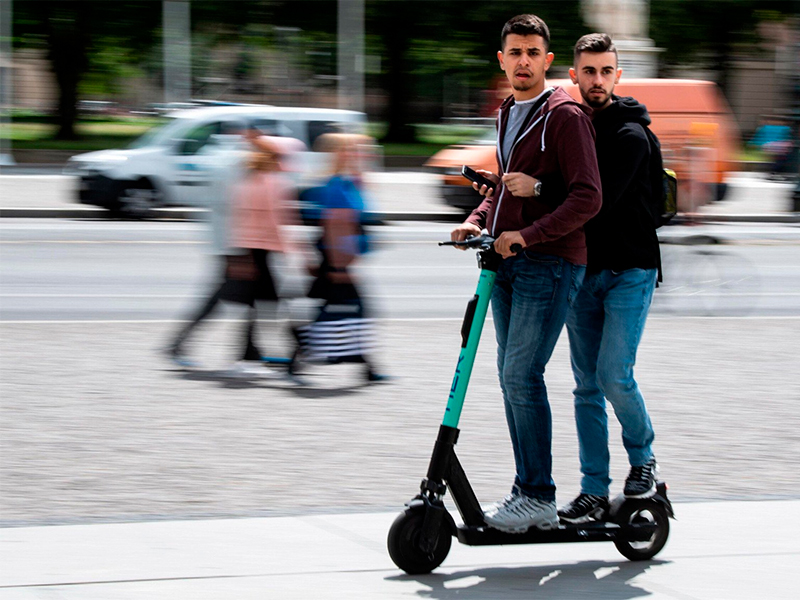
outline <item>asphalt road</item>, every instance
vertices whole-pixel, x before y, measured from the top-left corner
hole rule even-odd
[[[381,348],[377,361],[395,379],[383,386],[365,386],[355,366],[313,367],[306,376],[310,386],[297,387],[282,379],[234,380],[228,372],[240,323],[224,320],[208,324],[191,348],[204,367],[194,371],[176,370],[160,352],[184,311],[199,298],[212,271],[202,243],[203,228],[192,224],[35,221],[0,222],[0,481],[0,525],[394,509],[413,495],[424,472],[452,378],[465,299],[473,293],[476,275],[473,255],[435,246],[449,225],[432,225],[383,228],[377,250],[364,262],[363,278],[380,318]],[[637,373],[657,427],[656,452],[675,500],[797,498],[800,481],[795,462],[800,449],[800,386],[797,375],[796,345],[799,334],[797,244],[786,242],[710,247],[733,255],[736,273],[714,300],[723,304],[712,311],[656,306],[640,349]],[[460,455],[480,499],[489,503],[506,492],[512,476],[512,462],[495,375],[491,324],[487,324],[461,425]],[[577,451],[571,409],[572,380],[563,336],[546,373],[554,417],[554,473],[562,502],[578,491]],[[627,471],[617,428],[612,424],[612,474],[619,486]],[[262,337],[276,354],[289,348],[276,322],[262,323]],[[756,293],[759,305],[743,309],[723,305]],[[674,271],[687,272],[702,261],[681,256]],[[773,295],[781,300],[773,306],[760,303]]]
[[[4,320],[122,319],[171,319],[183,317],[212,285],[218,274],[219,262],[207,253],[205,225],[197,223],[155,223],[37,220],[23,221],[6,219],[0,225],[0,317]],[[745,239],[732,235],[747,228],[732,226],[729,244],[703,245],[663,244],[665,282],[656,292],[653,313],[689,316],[800,316],[800,235],[794,240]],[[426,223],[374,228],[376,251],[366,256],[357,269],[375,314],[385,318],[450,318],[462,315],[464,304],[474,291],[477,273],[474,254],[436,246],[438,241],[449,238],[450,224]],[[301,296],[308,283],[300,260],[283,261],[278,266],[286,295]],[[295,300],[285,304],[283,315],[304,316],[310,304]],[[298,235],[310,240],[316,234],[303,228]],[[229,310],[219,316],[238,316]],[[786,225],[786,231],[799,231]]]

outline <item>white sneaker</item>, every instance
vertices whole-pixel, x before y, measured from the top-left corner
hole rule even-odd
[[[512,502],[513,502],[516,497],[521,494],[521,493],[517,485],[512,486],[512,491],[501,500],[494,503],[487,508],[484,512],[485,515],[494,514],[501,510],[502,510]]]
[[[484,514],[484,521],[491,527],[507,533],[525,533],[531,526],[543,530],[558,528],[559,520],[555,501],[549,502],[536,499],[519,494],[514,496],[497,511]]]
[[[233,377],[237,377],[248,378],[252,377],[259,378],[278,378],[282,377],[282,373],[265,365],[260,362],[243,360],[234,364],[230,371]]]

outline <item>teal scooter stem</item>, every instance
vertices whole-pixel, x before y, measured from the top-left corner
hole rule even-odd
[[[480,239],[482,244],[479,256],[480,274],[476,292],[468,304],[461,331],[462,344],[442,424],[455,429],[458,425],[474,363],[494,285],[497,269],[501,258],[491,247],[492,240],[487,235],[480,238],[471,238],[469,242]],[[456,244],[455,242],[441,244]]]

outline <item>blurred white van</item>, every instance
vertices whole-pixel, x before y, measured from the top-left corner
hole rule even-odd
[[[220,169],[236,169],[245,149],[240,133],[246,129],[254,127],[267,134],[296,138],[304,143],[307,150],[294,157],[293,169],[300,187],[312,185],[326,170],[326,157],[313,151],[314,142],[321,134],[333,131],[364,132],[366,115],[359,112],[332,109],[298,108],[250,105],[231,105],[188,109],[169,113],[169,122],[150,130],[125,149],[97,151],[73,156],[66,165],[65,172],[80,177],[78,202],[109,208],[113,212],[127,217],[140,218],[148,216],[154,208],[170,206],[208,206],[214,199],[209,196]]]

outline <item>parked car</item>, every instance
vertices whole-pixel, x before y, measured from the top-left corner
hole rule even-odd
[[[647,106],[652,119],[652,129],[661,141],[665,165],[676,171],[681,189],[679,193],[679,211],[695,210],[703,202],[723,199],[727,189],[725,182],[726,173],[733,169],[736,152],[740,144],[740,134],[732,112],[716,84],[706,81],[662,79],[623,79],[616,87],[615,93],[620,96],[632,96]],[[497,172],[495,128],[491,128],[484,136],[473,141],[448,147],[431,157],[425,165],[442,174],[441,192],[445,203],[470,213],[480,202],[481,197],[461,174],[461,165]],[[548,84],[564,87],[576,100],[580,100],[579,88],[569,80],[548,80]],[[697,193],[698,185],[689,190],[689,180],[702,184],[705,193]]]
[[[367,117],[359,112],[332,109],[296,108],[251,105],[194,108],[172,112],[167,123],[150,130],[125,149],[96,151],[74,156],[68,161],[65,172],[80,177],[78,200],[82,203],[105,207],[115,213],[132,218],[147,217],[154,208],[173,206],[205,206],[208,202],[208,190],[212,183],[213,166],[242,155],[241,132],[246,128],[255,127],[268,134],[295,138],[303,142],[308,150],[297,155],[294,165],[299,186],[312,185],[314,176],[324,170],[326,157],[312,151],[314,142],[321,134],[331,131],[362,131]]]

